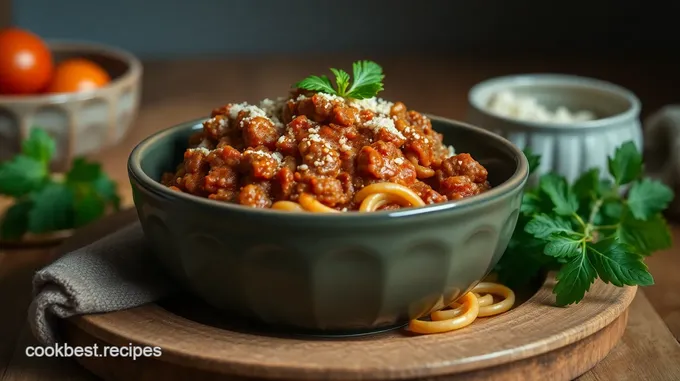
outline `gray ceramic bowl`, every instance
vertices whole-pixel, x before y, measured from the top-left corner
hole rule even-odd
[[[642,133],[639,115],[641,106],[637,97],[630,91],[617,85],[597,79],[563,74],[526,74],[493,78],[477,84],[469,92],[469,109],[467,120],[470,123],[503,136],[522,149],[528,147],[542,156],[541,164],[536,173],[540,175],[549,172],[555,172],[565,177],[572,182],[584,172],[594,167],[598,167],[603,177],[608,177],[607,157],[613,154],[616,148],[627,141],[632,141],[637,145],[638,149],[642,149]],[[487,109],[489,102],[496,93],[508,90],[518,95],[534,97],[539,103],[553,110],[562,105],[573,111],[586,110],[593,112],[598,119],[572,123],[549,123],[518,120],[494,114]]]
[[[491,270],[504,252],[516,224],[523,188],[528,178],[528,163],[520,150],[505,139],[476,127],[435,117],[432,124],[458,152],[469,152],[489,169],[489,179],[494,188],[484,194],[459,201],[394,211],[330,215],[255,209],[206,199],[169,190],[158,182],[163,172],[173,170],[181,160],[189,136],[201,127],[202,120],[191,121],[159,132],[140,143],[131,154],[128,165],[134,200],[144,231],[160,261],[170,274],[200,298],[218,309],[275,326],[282,326],[303,332],[344,333],[377,330],[401,324],[430,312],[440,302],[450,303],[470,289]]]

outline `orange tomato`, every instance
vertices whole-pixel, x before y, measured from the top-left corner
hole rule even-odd
[[[52,55],[46,44],[36,35],[30,32],[16,28],[8,28],[0,31],[0,94],[29,94],[38,92],[44,89],[50,80],[53,69]]]
[[[80,58],[65,60],[56,66],[52,80],[47,89],[47,92],[54,93],[61,93],[85,91],[95,89],[104,86],[110,82],[110,77],[106,71],[100,66],[92,61]]]

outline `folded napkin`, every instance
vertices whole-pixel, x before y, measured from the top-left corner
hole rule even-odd
[[[51,264],[36,273],[33,280],[33,289],[34,297],[29,309],[29,321],[33,334],[42,344],[49,345],[59,341],[57,326],[57,319],[83,314],[108,312],[135,307],[158,300],[171,292],[171,282],[160,272],[158,264],[151,255],[138,221],[89,245],[66,254]]]

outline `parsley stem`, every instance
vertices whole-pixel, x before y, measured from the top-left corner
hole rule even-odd
[[[587,226],[581,217],[576,213],[573,213],[573,216],[581,226],[585,231]]]
[[[614,229],[618,229],[619,225],[617,224],[613,225],[609,225],[595,226],[593,228],[597,230],[603,230]]]
[[[594,204],[589,217],[588,222],[588,226],[592,226],[597,215],[604,201],[604,198],[600,198]]]

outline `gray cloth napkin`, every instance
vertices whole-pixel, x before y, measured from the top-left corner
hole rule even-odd
[[[158,300],[172,292],[171,284],[159,270],[157,263],[151,255],[138,221],[128,226],[87,246],[66,254],[51,264],[36,273],[33,280],[33,299],[29,309],[29,322],[33,333],[40,343],[47,345],[53,344],[59,340],[57,328],[58,319],[83,314],[108,312],[135,307]]]

